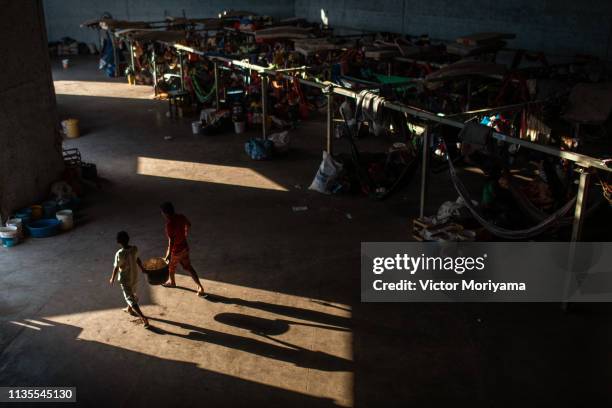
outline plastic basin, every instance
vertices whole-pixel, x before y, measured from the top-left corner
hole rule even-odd
[[[19,211],[15,214],[15,218],[17,218],[21,219],[24,225],[30,222],[32,218],[32,211],[30,208],[26,208]]]
[[[168,265],[163,258],[156,257],[158,258],[152,258],[148,260],[143,263],[144,272],[146,273],[148,282],[151,285],[160,285],[164,283],[168,280],[169,276],[169,270]]]
[[[49,237],[53,236],[57,234],[60,228],[61,222],[56,219],[44,219],[36,221],[30,222],[27,228],[31,236],[35,238],[42,238]]]

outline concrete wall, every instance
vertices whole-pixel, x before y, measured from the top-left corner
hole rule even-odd
[[[0,0],[0,10],[2,10],[2,24],[0,24],[0,55],[2,55],[2,75],[0,75],[0,215],[4,221],[11,211],[45,198],[49,192],[50,184],[61,176],[63,165],[61,149],[61,139],[57,130],[57,116],[55,98],[51,76],[43,9],[41,0],[18,1],[10,0]]]
[[[80,23],[88,19],[99,18],[104,12],[108,12],[117,19],[153,21],[163,20],[165,16],[182,16],[184,11],[187,17],[212,17],[227,9],[246,10],[281,18],[292,17],[294,13],[294,5],[293,0],[286,1],[280,0],[212,0],[208,1],[188,0],[105,0],[44,0],[45,12],[48,30],[48,37],[52,42],[68,36],[81,41],[98,43],[96,31],[79,27]]]
[[[519,36],[510,46],[543,51],[551,54],[572,55],[579,53],[588,53],[608,59],[612,59],[612,1],[592,0],[575,1],[569,0],[406,0],[295,0],[295,12],[297,16],[304,16],[313,21],[320,21],[320,9],[327,9],[331,26],[357,27],[372,30],[382,30],[416,35],[427,34],[438,39],[453,39],[458,36],[475,32],[491,31],[514,32]]]

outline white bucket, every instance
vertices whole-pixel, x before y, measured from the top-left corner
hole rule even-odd
[[[74,224],[73,218],[73,214],[72,210],[61,210],[63,211],[59,211],[56,213],[56,217],[61,223],[61,229],[65,231],[73,228]]]
[[[17,228],[17,234],[20,239],[24,239],[24,234],[23,223],[21,219],[19,218],[12,218],[14,219],[10,219],[6,222],[6,226],[9,227],[13,226]]]
[[[16,226],[7,226],[5,227],[0,227],[0,238],[17,238],[18,234],[18,230]]]
[[[202,125],[200,121],[196,121],[192,122],[192,132],[195,136],[196,135],[200,134]]]
[[[241,134],[245,132],[246,124],[246,122],[234,122],[235,132],[237,134]]]
[[[68,69],[69,67],[69,59],[63,59],[62,62],[63,69]]]

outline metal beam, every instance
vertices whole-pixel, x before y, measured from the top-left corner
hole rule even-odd
[[[134,54],[133,41],[129,41],[130,59],[131,70],[134,75],[135,75],[135,65]]]
[[[261,73],[261,90],[262,96],[261,94],[262,108],[262,136],[263,140],[267,140],[267,132],[268,102],[268,77],[266,73]]]
[[[422,138],[422,158],[421,179],[420,202],[420,211],[419,213],[422,219],[425,215],[425,210],[427,195],[427,187],[429,168],[429,150],[430,141],[431,137],[429,128],[425,127]]]
[[[219,73],[218,64],[217,62],[213,62],[214,72],[214,77],[215,97],[215,108],[218,109],[220,108],[219,86]]]
[[[507,143],[517,145],[567,160],[571,161],[582,167],[590,167],[609,172],[612,172],[612,168],[607,167],[600,159],[595,158],[581,154],[562,150],[552,147],[538,144],[525,140],[513,137],[496,132],[493,132],[492,137],[497,140]],[[461,129],[465,126],[464,122],[455,120],[442,114],[438,114],[426,111],[422,109],[390,101],[385,101],[382,105],[386,108],[405,113],[415,118],[430,122],[449,126]],[[275,75],[277,71],[243,61],[233,60],[228,58],[208,55],[204,52],[193,48],[178,44],[172,44],[175,48],[194,53],[208,58],[212,61],[223,61],[239,67],[250,69],[260,73],[265,73],[271,75]],[[298,78],[301,83],[308,86],[316,87],[321,89],[332,85],[334,94],[340,95],[355,99],[359,93],[337,85],[327,81],[320,82]],[[295,78],[291,76],[286,75],[286,77]]]
[[[333,134],[334,130],[333,125],[333,92],[329,92],[327,95],[327,106],[326,129],[326,134],[327,138],[326,143],[326,150],[330,156],[333,154]]]
[[[577,242],[581,240],[585,211],[586,208],[589,190],[589,185],[591,173],[588,169],[581,169],[574,216],[571,240],[573,242]]]
[[[152,56],[152,62],[153,74],[154,92],[155,97],[157,94],[157,74],[156,55],[155,50],[153,47]]]
[[[185,91],[184,76],[185,71],[184,70],[184,57],[182,52],[180,50],[178,53],[179,57],[180,71],[180,79],[181,91]]]

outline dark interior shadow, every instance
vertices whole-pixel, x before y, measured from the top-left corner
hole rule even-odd
[[[354,362],[322,352],[309,350],[293,344],[274,339],[274,341],[282,343],[283,348],[266,342],[262,342],[248,337],[244,337],[203,328],[184,323],[158,318],[150,317],[149,320],[169,324],[191,332],[187,335],[171,332],[159,327],[154,328],[157,334],[166,334],[191,340],[214,344],[287,362],[292,363],[299,367],[310,368],[325,371],[352,371]],[[258,333],[253,333],[268,338],[268,336]]]

